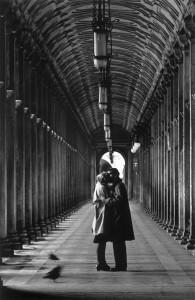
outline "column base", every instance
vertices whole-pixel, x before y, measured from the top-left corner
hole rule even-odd
[[[186,246],[184,247],[188,250],[195,250],[195,240],[191,239],[190,238],[187,242]]]
[[[175,227],[173,227],[173,229],[171,233],[172,238],[173,237],[176,237],[177,235],[177,228]]]
[[[176,235],[175,240],[181,241],[180,240],[182,239],[182,230],[180,229],[178,229]]]
[[[40,225],[41,233],[42,237],[43,235],[47,235],[48,233],[47,227],[45,222],[44,221],[43,219],[39,224]]]
[[[167,230],[168,226],[169,225],[165,223],[162,227],[162,229]]]
[[[47,218],[45,221],[45,222],[47,229],[47,233],[52,230],[52,226],[51,221]]]
[[[41,237],[41,229],[38,224],[36,224],[33,226],[33,230],[35,234],[35,239],[36,241],[37,237]]]
[[[167,230],[166,228],[167,233],[171,234],[173,230],[173,226],[172,225],[168,225]]]
[[[65,221],[65,214],[63,213],[60,214],[61,221]]]
[[[144,208],[145,213],[150,214],[150,209],[148,208]]]
[[[162,229],[165,225],[165,222],[162,218],[159,223],[159,225]]]
[[[57,216],[54,218],[57,225],[58,224],[60,223],[60,219],[59,216]]]
[[[27,231],[26,229],[23,229],[18,232],[18,233],[20,241],[22,244],[29,244],[29,240],[28,236]]]
[[[14,249],[12,247],[12,243],[11,243],[6,239],[1,239],[0,242],[1,247],[0,252],[1,257],[10,257],[14,256]]]
[[[22,248],[22,243],[21,243],[19,235],[16,233],[9,233],[7,239],[8,243],[10,243],[12,249],[15,250],[21,250]]]
[[[159,225],[162,224],[162,219],[160,218],[159,217],[157,221],[156,221]]]
[[[185,232],[184,232],[181,238],[181,240],[180,244],[182,245],[186,245],[189,238],[189,234]]]
[[[32,241],[35,241],[36,239],[36,235],[34,230],[33,227],[29,227],[28,229],[27,227],[27,232],[29,243]]]
[[[56,227],[56,221],[54,217],[52,217],[51,220],[50,219],[52,229],[55,229]]]

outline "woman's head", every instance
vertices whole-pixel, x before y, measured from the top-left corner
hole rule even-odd
[[[102,173],[101,171],[101,173],[97,175],[97,181],[102,184],[104,185],[108,183],[109,179],[109,175],[108,172],[103,171]]]

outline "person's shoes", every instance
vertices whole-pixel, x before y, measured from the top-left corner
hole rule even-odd
[[[113,272],[122,271],[127,271],[127,268],[125,267],[115,266],[117,267],[111,268],[112,273]]]
[[[108,264],[101,265],[100,264],[96,265],[97,272],[98,271],[110,271],[111,270],[110,266],[106,265]]]

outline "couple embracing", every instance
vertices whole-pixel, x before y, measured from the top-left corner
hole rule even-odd
[[[113,168],[108,171],[100,173],[97,177],[97,181],[93,198],[93,202],[95,209],[95,214],[92,226],[92,230],[94,237],[94,243],[97,243],[97,271],[126,271],[127,267],[127,258],[125,241],[130,241],[135,239],[128,200],[127,193],[125,186],[121,179],[119,177],[119,171],[115,168]],[[109,241],[113,243],[113,247],[115,262],[115,268],[110,268],[106,262],[105,254],[106,244]]]

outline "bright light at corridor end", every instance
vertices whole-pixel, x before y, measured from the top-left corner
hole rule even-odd
[[[137,142],[136,141],[133,145],[133,147],[131,149],[131,153],[136,153],[136,151],[140,148],[141,144]]]
[[[121,180],[124,176],[124,173],[125,161],[122,155],[118,152],[114,151],[113,154],[113,163],[111,163],[109,156],[109,152],[105,153],[102,157],[102,159],[106,160],[113,168],[117,168],[119,172]]]

